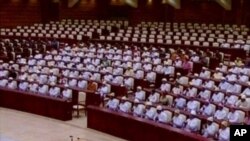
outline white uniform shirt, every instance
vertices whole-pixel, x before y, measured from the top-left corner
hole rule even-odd
[[[148,99],[149,99],[150,102],[154,103],[158,103],[160,99],[160,94],[158,92],[154,92],[156,93],[150,95]]]
[[[38,92],[42,94],[47,94],[49,89],[48,85],[44,85],[38,88]]]
[[[215,137],[216,133],[219,131],[219,125],[218,124],[213,122],[213,124],[212,122],[209,126],[208,124],[207,126],[204,130],[203,136],[206,137]]]
[[[7,83],[8,85],[8,80],[7,79],[3,79],[1,80],[0,81],[0,86],[2,87],[6,87]]]
[[[71,79],[70,81],[69,79],[68,85],[71,87],[75,87],[77,84],[77,80],[75,79]]]
[[[26,91],[29,85],[28,82],[22,82],[20,83],[19,84],[19,89],[25,91]]]
[[[155,82],[156,77],[156,73],[154,72],[149,72],[148,74],[147,72],[146,78],[148,81],[153,83],[154,82]]]
[[[176,107],[179,109],[184,109],[186,105],[186,99],[182,98],[177,98],[175,99]]]
[[[138,105],[133,108],[133,111],[134,115],[138,116],[142,116],[145,110],[145,105],[141,104]]]
[[[180,77],[178,80],[177,78],[177,82],[183,85],[187,85],[189,80],[189,78],[185,76]]]
[[[125,101],[127,102],[121,103],[120,102],[119,109],[119,110],[126,113],[130,111],[132,106],[131,102]]]
[[[164,83],[166,84],[161,84],[160,89],[162,92],[170,92],[171,88],[171,85],[168,83]]]
[[[228,113],[229,112],[224,109],[221,110],[217,110],[214,115],[215,118],[219,120],[225,120],[227,117]]]
[[[224,93],[218,92],[220,93],[217,93],[213,94],[212,99],[214,102],[219,103],[223,101],[224,99]]]
[[[219,141],[229,141],[230,139],[230,128],[228,127],[224,129],[219,129],[219,138],[218,136]]]
[[[204,115],[208,117],[213,116],[213,115],[215,112],[215,106],[211,104],[206,105],[202,106],[201,111],[202,109],[202,115]]]
[[[16,89],[17,87],[17,82],[15,81],[11,81],[10,84],[9,82],[7,87],[11,89]]]
[[[146,114],[145,113],[146,118],[153,120],[156,120],[157,115],[157,111],[155,107],[150,107],[150,109],[147,109]]]
[[[187,109],[190,111],[195,110],[193,111],[198,111],[200,109],[199,105],[200,107],[200,102],[193,100],[189,101],[188,101],[187,105]]]
[[[78,86],[79,88],[86,89],[87,87],[87,81],[83,80],[82,80],[78,81],[77,87]]]
[[[186,120],[186,116],[182,114],[177,115],[179,116],[174,116],[173,119],[173,123],[174,127],[178,127],[179,128],[183,127]]]
[[[136,91],[135,94],[135,98],[139,100],[144,101],[146,96],[145,91],[141,90],[140,91]]]
[[[169,111],[165,110],[163,112],[162,110],[160,114],[158,114],[158,121],[162,123],[167,123],[171,122],[172,118],[172,115]]]
[[[54,87],[50,88],[49,92],[50,96],[58,97],[56,96],[60,95],[60,89],[61,88],[57,87],[52,88]]]
[[[72,97],[72,90],[70,89],[66,89],[64,90],[63,90],[62,94],[64,98],[69,99],[73,98]]]
[[[234,95],[230,95],[227,99],[226,97],[227,101],[226,99],[226,104],[233,106],[235,105],[238,100],[238,96]]]
[[[205,91],[200,91],[199,95],[200,97],[201,98],[205,100],[210,100],[211,95],[211,91],[207,90],[203,90]]]
[[[144,71],[140,70],[137,70],[135,76],[137,79],[143,79],[144,77]]]
[[[194,118],[192,119],[188,119],[187,122],[186,129],[192,132],[197,132],[200,128],[200,122],[201,122],[198,118]]]

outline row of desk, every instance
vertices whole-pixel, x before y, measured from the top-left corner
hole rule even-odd
[[[0,106],[2,107],[14,109],[22,111],[36,114],[53,118],[65,121],[67,120],[71,120],[72,118],[72,105],[71,101],[67,101],[62,99],[54,98],[48,96],[44,96],[27,92],[17,91],[19,90],[13,90],[2,88],[0,88]]]
[[[133,141],[160,141],[164,140],[175,141],[208,141],[208,139],[203,137],[200,135],[192,133],[187,132],[183,130],[164,124],[159,123],[145,119],[139,118],[129,114],[116,112],[105,108],[103,108],[96,106],[88,106],[87,109],[88,110],[87,127],[116,136],[122,138]]]

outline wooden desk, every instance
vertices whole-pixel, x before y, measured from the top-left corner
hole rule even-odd
[[[144,119],[136,117],[133,116],[128,114],[115,112],[108,109],[98,107],[94,106],[88,106],[88,110],[87,127],[90,128],[104,132],[109,134],[129,140],[134,141],[159,141],[166,140],[166,139],[170,141],[207,141],[207,139],[202,137],[202,136],[187,132],[183,130],[171,127],[171,126]]]
[[[3,107],[14,109],[22,111],[40,115],[49,117],[65,121],[67,120],[71,120],[72,118],[72,105],[70,101],[62,100],[64,99],[53,98],[48,96],[44,96],[36,94],[32,94],[28,92],[24,92],[16,90],[12,90],[8,89],[0,88],[0,106]]]

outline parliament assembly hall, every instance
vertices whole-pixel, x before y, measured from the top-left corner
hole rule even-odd
[[[250,0],[0,0],[0,141],[245,141],[244,138],[233,138],[238,135],[250,134],[250,6]]]

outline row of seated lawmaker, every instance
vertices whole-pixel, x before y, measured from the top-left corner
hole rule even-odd
[[[93,44],[88,45],[84,44],[81,46],[73,46],[73,48],[66,47],[58,51],[56,50],[46,54],[39,54],[26,58],[18,57],[17,62],[1,63],[1,69],[5,75],[1,77],[3,81],[0,83],[10,88],[19,88],[11,86],[15,85],[15,80],[4,81],[10,74],[14,76],[12,71],[16,72],[16,83],[19,82],[20,76],[24,81],[33,82],[44,85],[48,85],[53,87],[51,95],[52,97],[55,91],[54,84],[63,84],[60,86],[67,88],[69,86],[69,82],[66,78],[70,80],[76,79],[75,85],[78,85],[79,81],[85,79],[85,81],[92,78],[94,82],[98,79],[103,84],[96,90],[104,97],[109,97],[110,81],[117,83],[112,80],[118,76],[112,73],[115,72],[122,72],[120,77],[136,79],[133,74],[134,68],[133,66],[134,62],[144,64],[144,60],[135,61],[131,61],[131,65],[127,65],[127,63],[122,62],[119,67],[115,68],[116,65],[111,62],[115,59],[108,57],[112,52],[119,49],[114,49],[111,47],[104,47],[100,44],[101,47],[97,47]],[[131,102],[138,101],[144,104],[144,102],[149,101],[147,105],[153,105],[158,104],[165,108],[173,109],[172,111],[179,109],[181,113],[185,113],[188,114],[189,112],[196,113],[195,117],[201,119],[202,125],[208,118],[214,114],[214,120],[220,125],[221,121],[227,120],[232,124],[238,124],[245,123],[248,113],[247,109],[249,104],[249,101],[246,94],[241,95],[241,91],[227,91],[221,90],[221,86],[215,81],[213,87],[206,86],[203,76],[209,76],[210,69],[204,68],[204,72],[200,72],[200,76],[192,73],[192,70],[189,70],[189,74],[183,76],[176,71],[171,75],[164,75],[162,85],[156,86],[155,81],[145,80],[151,83],[149,84],[155,84],[151,87],[145,86],[141,87],[135,85],[131,88],[131,81],[127,84],[130,84],[130,92],[126,98]],[[231,101],[235,101],[234,98],[227,98],[230,100],[222,100],[225,102],[215,102],[212,97],[209,99],[203,99],[197,95],[204,89],[208,89],[215,95],[220,92],[229,97],[232,95],[239,97],[236,101],[231,103]],[[157,48],[153,49],[144,49],[145,51],[137,50],[140,58],[144,52],[146,57],[147,58],[162,59],[173,57],[172,52],[167,58],[164,52],[164,56],[157,55]],[[125,47],[125,50],[121,49],[122,55],[135,57],[131,49]],[[107,56],[104,60],[98,57],[95,52],[101,51],[103,50],[99,57],[103,55]],[[115,101],[120,98],[115,97],[114,102],[110,101],[109,107],[114,107],[111,105],[119,105]],[[146,72],[152,71],[153,67],[149,69],[145,66],[142,70]],[[204,111],[208,106],[206,114],[201,114],[201,109],[204,105]],[[198,90],[195,95],[195,90],[189,91],[190,87]],[[247,82],[241,87],[248,87]],[[93,59],[97,66],[92,64]],[[125,55],[126,52],[133,55]],[[117,68],[125,69],[121,71]],[[110,74],[112,79],[108,79]],[[125,85],[123,80],[121,85]],[[248,71],[246,71],[246,75],[248,76]],[[157,93],[160,94],[157,99]],[[86,67],[89,65],[93,65],[90,67]],[[140,79],[144,80],[144,76]],[[63,65],[59,66],[60,65],[63,61]],[[156,64],[162,64],[161,62]],[[158,98],[163,100],[157,100]],[[95,72],[97,75],[94,76]]]
[[[30,38],[24,39],[8,39],[0,38],[0,50],[1,60],[6,60],[6,61],[10,60],[14,60],[18,57],[16,56],[28,57],[32,55],[34,55],[38,53],[45,53],[46,51],[52,49],[50,48],[57,48],[59,47],[59,43],[57,46],[58,47],[53,47],[56,45],[52,45],[56,42],[58,41],[54,40],[45,40],[37,39],[39,40],[34,40]]]

